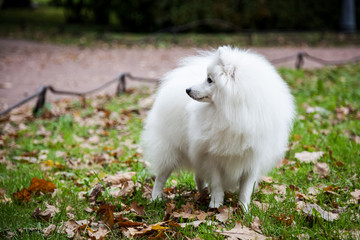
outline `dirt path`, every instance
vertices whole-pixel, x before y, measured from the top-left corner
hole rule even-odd
[[[185,56],[195,53],[196,49],[184,48],[158,49],[149,47],[145,48],[88,49],[81,49],[77,47],[67,46],[61,46],[21,40],[0,39],[0,108],[4,108],[13,104],[25,97],[32,94],[38,90],[41,85],[52,85],[58,89],[64,90],[85,91],[94,88],[124,72],[129,72],[136,76],[156,78],[160,78],[164,73],[175,67],[179,59]],[[254,50],[264,55],[270,60],[294,54],[300,51],[305,51],[312,55],[325,59],[332,60],[341,60],[360,55],[360,47],[338,48],[291,48],[283,47],[281,48],[254,48]],[[309,68],[320,67],[320,65],[312,62],[306,61],[304,67]],[[293,67],[295,62],[288,62],[277,66]],[[113,88],[106,89],[109,92],[115,92],[115,84]],[[54,99],[53,95],[49,94],[48,100]],[[135,83],[129,83],[130,86]]]

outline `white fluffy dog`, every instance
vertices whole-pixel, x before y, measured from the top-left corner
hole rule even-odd
[[[204,52],[198,56],[189,57],[184,59],[179,67],[169,73],[165,76],[157,93],[156,99],[147,119],[142,137],[145,158],[151,165],[151,169],[156,176],[152,199],[161,198],[164,185],[173,170],[184,168],[194,170],[196,185],[200,192],[208,182],[211,192],[211,198],[210,207],[218,207],[223,204],[224,190],[234,191],[239,190],[239,199],[246,210],[249,206],[252,192],[263,174],[267,173],[278,161],[282,159],[287,147],[289,134],[295,113],[293,98],[288,87],[271,64],[261,56],[251,52],[229,47],[221,47],[216,51]]]

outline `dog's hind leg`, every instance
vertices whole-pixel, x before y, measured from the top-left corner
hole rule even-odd
[[[199,192],[201,193],[202,189],[203,191],[205,187],[205,184],[203,180],[196,175],[195,174],[195,178],[194,176],[195,180],[196,186]]]

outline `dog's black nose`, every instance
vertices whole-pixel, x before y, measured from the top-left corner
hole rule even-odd
[[[188,94],[191,92],[191,88],[187,88],[186,91],[187,95]]]

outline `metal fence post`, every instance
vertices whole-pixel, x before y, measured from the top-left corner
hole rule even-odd
[[[296,69],[301,69],[304,63],[304,56],[307,54],[303,52],[299,52],[297,55],[296,61],[295,65]]]
[[[35,117],[39,116],[40,110],[44,107],[46,99],[46,94],[48,87],[46,86],[41,86],[36,104],[33,110],[33,114]]]
[[[127,74],[123,73],[125,74],[122,74],[119,76],[118,83],[116,91],[116,95],[120,95],[121,93],[125,93],[126,89],[126,80],[125,78]]]

